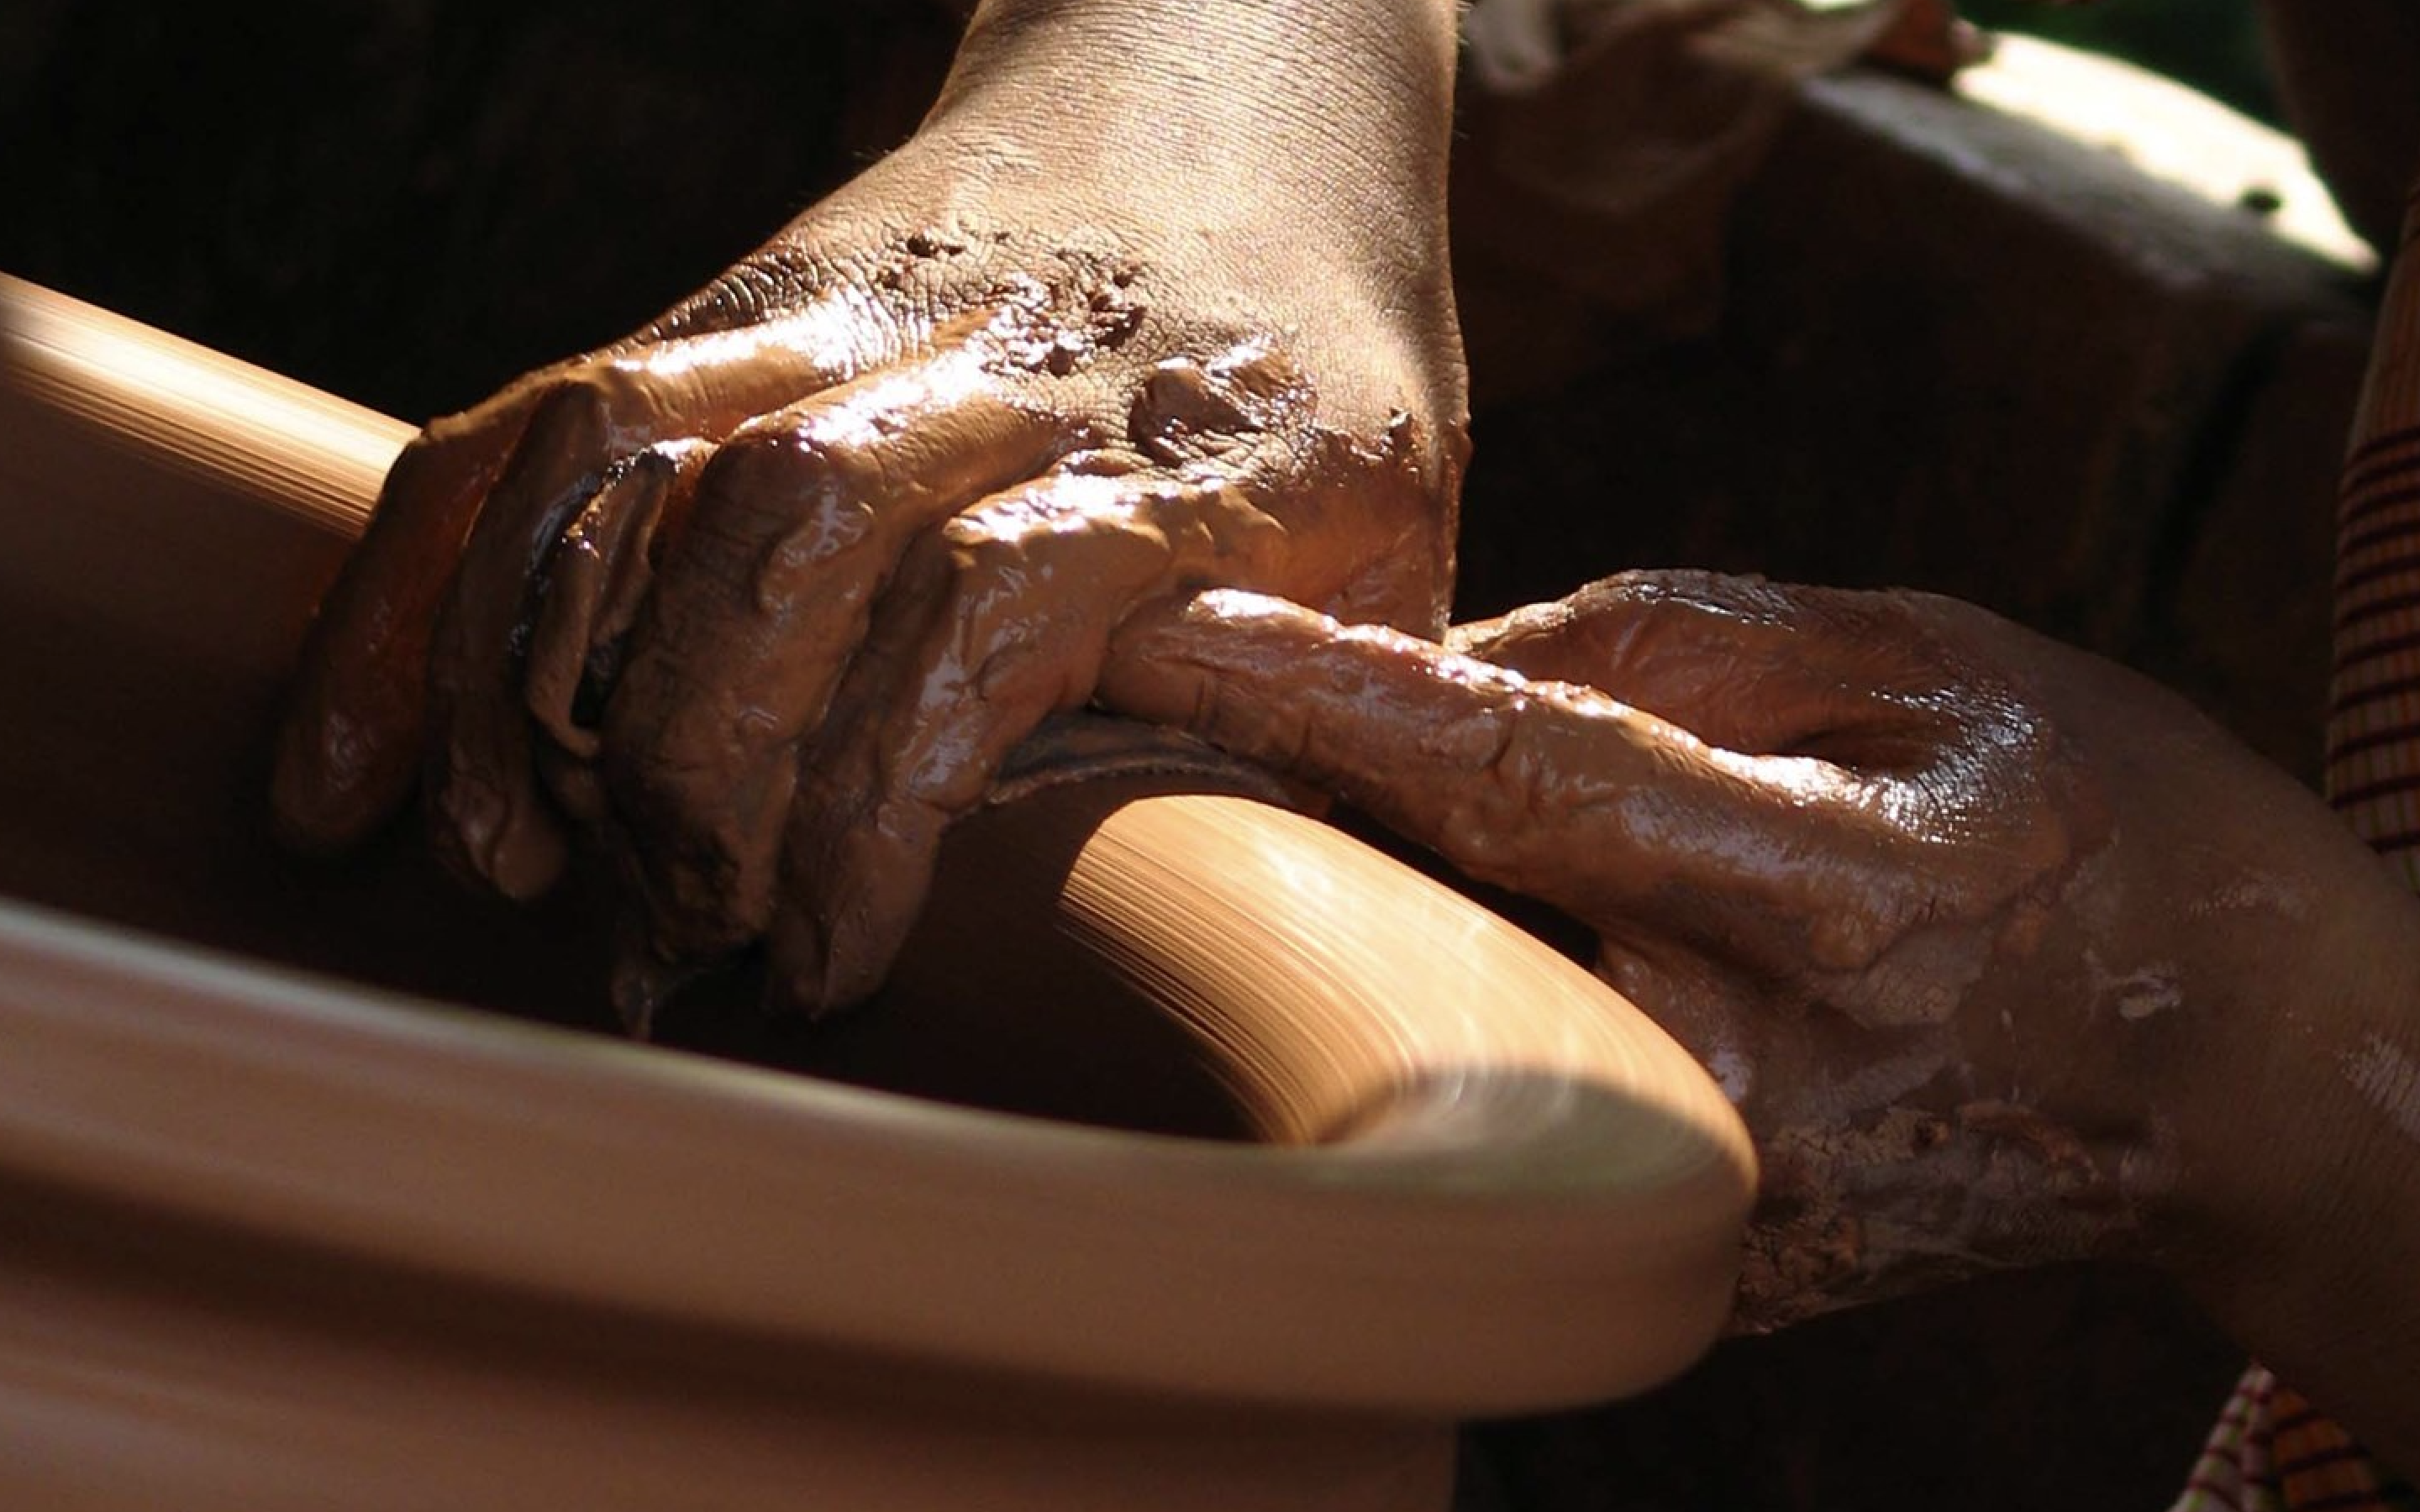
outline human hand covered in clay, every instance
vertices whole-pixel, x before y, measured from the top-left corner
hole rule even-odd
[[[1446,646],[1335,622],[1260,595],[1220,592],[1137,619],[1116,641],[1103,697],[1332,790],[1481,879],[1556,903],[1599,933],[1603,972],[1704,1060],[1741,1105],[1765,1163],[1741,1295],[1741,1325],[1756,1329],[1975,1269],[2126,1252],[2167,1260],[2203,1283],[2299,1224],[2306,1173],[2346,1142],[2294,1141],[2318,1120],[2290,1099],[2251,1121],[2244,1100],[2291,1064],[2328,1081],[2364,1000],[2410,1017],[2380,943],[2411,939],[2410,904],[2318,803],[2163,689],[1967,605],[1926,595],[1802,589],[1695,573],[1637,573],[1452,633]]]
[[[1462,370],[1444,251],[1443,173],[1450,109],[1453,8],[1444,1],[1331,8],[1313,22],[1282,6],[1175,7],[1168,0],[999,0],[979,9],[941,100],[913,140],[666,316],[624,342],[528,377],[473,410],[434,423],[395,466],[365,545],[321,609],[282,738],[274,797],[285,833],[312,849],[348,844],[404,802],[417,779],[437,848],[461,872],[515,899],[545,892],[566,865],[567,829],[594,825],[623,856],[646,923],[619,985],[635,1020],[678,967],[768,935],[776,993],[813,1006],[856,998],[877,981],[919,904],[942,826],[980,799],[1003,757],[1048,714],[1088,700],[1108,634],[1135,608],[1180,588],[1231,582],[1419,631],[1442,626],[1463,431]]]

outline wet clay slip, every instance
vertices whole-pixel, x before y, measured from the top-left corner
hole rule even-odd
[[[390,421],[24,285],[0,284],[0,682],[18,718],[0,764],[0,1505],[93,1508],[544,1507],[1442,1508],[1454,1418],[1621,1395],[1681,1369],[1723,1323],[1754,1172],[1745,1136],[1720,1093],[1675,1044],[1586,973],[1474,905],[1304,817],[1233,796],[1099,785],[1049,788],[957,825],[898,988],[848,1032],[896,1035],[901,1067],[942,1051],[1002,1078],[1091,1066],[1105,1003],[1149,1028],[1124,1038],[1121,1086],[1211,1086],[1249,1140],[1178,1137],[996,1112],[724,1063],[531,1021],[600,1024],[597,940],[567,904],[528,914],[458,897],[409,846],[343,868],[293,862],[264,839],[269,728],[303,625],[407,431]]]

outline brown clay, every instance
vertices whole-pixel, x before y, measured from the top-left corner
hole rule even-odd
[[[1020,1011],[986,938],[1061,962],[1051,993],[1153,1003],[1272,1147],[1143,1136],[989,1114],[729,1066],[394,995],[12,903],[0,915],[0,1499],[24,1505],[241,1507],[796,1504],[800,1494],[872,1508],[991,1506],[1407,1508],[1443,1504],[1449,1419],[1634,1390],[1682,1366],[1721,1324],[1752,1163],[1729,1104],[1676,1045],[1584,973],[1482,912],[1306,819],[1234,798],[1183,795],[1084,805],[1078,787],[993,810],[953,830],[940,910],[908,971]],[[358,524],[402,427],[42,292],[9,284],[0,406],[0,663],[26,732],[0,751],[1,887],[14,896],[264,955],[439,980],[493,922],[413,935],[445,894],[297,874],[258,844],[256,786],[270,704],[307,607]],[[515,957],[500,950],[453,978],[495,995]],[[577,954],[557,933],[535,936],[547,961]]]

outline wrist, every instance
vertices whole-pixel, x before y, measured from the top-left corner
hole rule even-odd
[[[1456,7],[1452,0],[1367,0],[1315,6],[1271,0],[985,0],[974,14],[926,128],[1073,143],[1092,163],[1143,179],[1120,185],[1138,203],[1159,203],[1172,192],[1199,203],[1212,200],[1204,186],[1229,185],[1219,208],[1233,217],[1268,203],[1297,218],[1305,208],[1333,203],[1338,221],[1359,230],[1433,208],[1441,245],[1445,160],[1450,147]]]
[[[1331,100],[1339,89],[1375,115],[1424,118],[1423,100],[1450,100],[1461,0],[1337,0],[1309,7],[1295,0],[1226,0],[1207,7],[1195,0],[979,0],[971,13],[941,100],[946,106],[959,90],[1001,75],[1027,72],[1046,54],[1063,58],[1078,70],[1059,76],[1076,88],[1060,104],[1081,114],[1102,87],[1114,89],[1122,78],[1139,74],[1183,93],[1199,87],[1224,97],[1275,90],[1307,103]],[[1005,66],[1021,54],[1023,67]]]
[[[2275,1256],[2305,1250],[2315,1227],[2352,1221],[2337,1211],[2365,1174],[2396,1164],[2397,1142],[2420,1153],[2398,1122],[2420,1123],[2420,1094],[2397,1103],[2394,1070],[2420,1048],[2420,911],[2363,853],[2358,873],[2299,888],[2315,911],[2297,948],[2256,970],[2242,964],[2209,990],[2216,1010],[2201,1017],[2207,1052],[2164,1079],[2170,1092],[2159,1103],[2176,1134],[2180,1163],[2171,1205],[2176,1268],[2218,1278],[2236,1269],[2273,1270]]]
[[[1466,404],[1446,229],[1446,161],[1450,143],[1454,0],[987,0],[975,13],[940,96],[912,142],[852,187],[904,231],[921,225],[1058,239],[1078,236],[1132,258],[1147,305],[1172,289],[1216,296],[1172,302],[1199,324],[1264,335],[1322,381],[1319,411],[1329,423],[1370,429],[1407,411],[1443,434],[1459,424]]]

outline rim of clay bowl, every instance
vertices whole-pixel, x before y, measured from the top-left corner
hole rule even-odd
[[[219,956],[12,903],[0,917],[0,1171],[188,1221],[667,1321],[1150,1392],[1441,1415],[1503,1412],[1623,1394],[1679,1371],[1709,1343],[1725,1319],[1755,1168],[1745,1132],[1717,1088],[1675,1042],[1589,973],[1479,906],[1319,824],[1237,798],[1186,795],[1129,804],[1089,838],[1061,903],[1070,935],[1234,1047],[1242,1091],[1351,1130],[1329,1144],[1276,1149],[1126,1134],[939,1104],[579,1035]],[[113,405],[157,404],[217,449],[215,474],[246,479],[245,436],[276,447],[286,511],[327,519],[330,498],[363,513],[396,425],[101,313],[73,306],[64,340]],[[64,301],[9,283],[12,346],[58,331]],[[1283,967],[1237,973],[1234,931]],[[211,385],[240,391],[244,424],[222,426]],[[1366,929],[1376,898],[1397,929]]]

